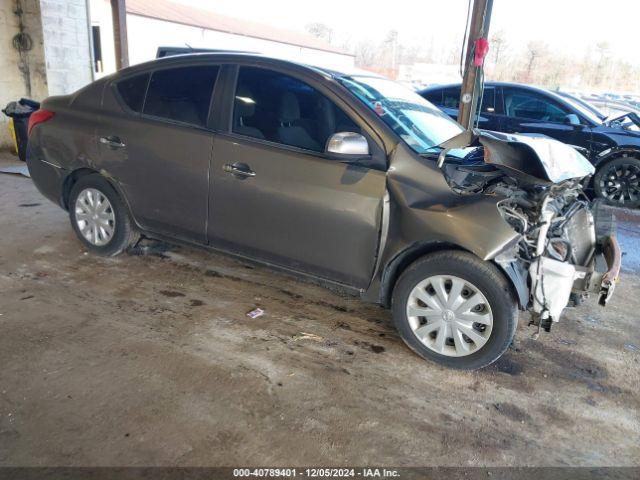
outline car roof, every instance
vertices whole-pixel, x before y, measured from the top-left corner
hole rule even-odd
[[[484,83],[485,86],[494,87],[500,86],[505,87],[509,87],[525,89],[539,92],[545,94],[550,93],[554,93],[553,91],[542,87],[533,86],[533,85],[510,82],[488,81]],[[452,83],[446,84],[433,85],[425,88],[420,91],[422,92],[427,92],[450,88],[460,88],[461,83]]]
[[[483,83],[485,87],[511,87],[536,92],[545,95],[550,96],[559,102],[566,103],[565,97],[552,90],[531,85],[512,82],[503,82],[491,81]],[[419,93],[421,94],[433,92],[450,88],[460,88],[461,83],[450,83],[452,84],[435,85],[424,88]]]
[[[222,51],[218,52],[200,52],[172,55],[154,59],[150,61],[135,65],[116,72],[116,75],[125,75],[141,70],[145,70],[172,65],[179,65],[183,63],[189,63],[195,59],[208,59],[213,62],[246,63],[256,62],[262,64],[271,64],[275,66],[283,66],[304,71],[316,73],[326,77],[337,78],[356,76],[365,76],[383,78],[375,73],[355,68],[341,69],[332,68],[308,64],[291,60],[274,57],[258,53],[231,51]]]
[[[585,115],[584,110],[590,110],[589,108],[581,105],[577,109],[576,102],[572,102],[573,96],[568,95],[564,92],[557,92],[546,88],[512,82],[500,82],[494,81],[492,82],[485,82],[485,87],[510,87],[538,93],[551,98],[557,102],[574,110],[581,111],[583,118]],[[460,88],[461,84],[459,83],[453,83],[445,85],[436,85],[428,87],[418,93],[423,94],[444,90],[448,88]],[[600,118],[596,114],[590,111],[590,115]]]

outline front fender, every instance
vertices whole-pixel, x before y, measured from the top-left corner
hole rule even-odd
[[[437,242],[454,244],[473,253],[483,260],[490,260],[519,236],[502,217],[496,204],[505,197],[497,195],[476,194],[460,195],[453,192],[446,181],[443,173],[432,160],[420,158],[402,148],[398,148],[392,159],[392,166],[387,177],[387,186],[391,207],[389,238],[404,240],[406,246],[419,241]]]
[[[389,197],[389,224],[384,249],[379,256],[378,268],[367,291],[363,294],[363,298],[385,304],[387,303],[389,292],[406,263],[415,259],[416,254],[421,255],[440,249],[449,248],[467,250],[483,260],[490,261],[517,241],[520,235],[510,227],[500,214],[496,204],[504,198],[496,195],[458,195],[451,190],[442,173],[431,160],[417,158],[400,145],[392,158],[391,167],[387,176],[387,189]]]
[[[619,147],[615,147],[609,148],[597,154],[593,160],[593,163],[596,168],[605,163],[609,161],[624,155],[635,156],[636,158],[640,158],[640,146],[623,146]]]

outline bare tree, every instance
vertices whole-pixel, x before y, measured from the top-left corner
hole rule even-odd
[[[354,51],[355,57],[355,61],[357,66],[368,67],[374,65],[376,58],[376,52],[377,48],[371,43],[366,41],[362,41],[357,44]]]
[[[604,72],[609,62],[609,45],[607,41],[602,41],[596,44],[596,49],[598,56],[598,62],[595,69],[594,84],[597,85],[602,85],[604,77]]]
[[[503,30],[498,30],[489,38],[490,46],[491,50],[493,50],[493,60],[494,66],[497,66],[503,52],[507,47],[507,41]]]
[[[415,45],[407,47],[400,46],[398,58],[400,64],[411,64],[415,63],[425,57],[421,47]]]
[[[584,45],[581,49],[565,54],[550,49],[544,41],[532,41],[522,46],[509,37],[507,31],[499,30],[491,34],[487,78],[494,80],[529,82],[553,88],[557,87],[584,90],[606,89],[612,91],[640,92],[640,62],[633,60],[625,61],[617,56],[606,41]],[[306,26],[308,32],[354,54],[357,66],[393,77],[398,74],[400,64],[409,65],[421,62],[457,65],[459,61],[459,42],[453,38],[440,36],[428,36],[417,41],[404,43],[405,38],[393,29],[379,32],[377,38],[365,39],[350,31],[333,30],[325,23],[311,23]]]
[[[398,50],[398,30],[393,29],[388,32],[386,39],[383,44],[385,49],[388,53],[387,57],[388,56],[391,60],[386,63],[390,63],[390,65],[385,65],[385,67],[389,67],[394,71],[396,67],[397,56]]]
[[[544,42],[536,41],[532,41],[527,44],[526,48],[527,52],[526,80],[530,82],[532,79],[532,73],[535,62],[546,55],[548,51],[548,47]]]
[[[317,22],[306,24],[306,29],[310,34],[314,36],[325,40],[329,43],[331,43],[333,32],[333,30],[325,24]]]

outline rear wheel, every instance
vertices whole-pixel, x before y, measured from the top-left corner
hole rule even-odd
[[[640,153],[637,158],[625,153],[625,155],[609,162],[601,166],[594,176],[594,188],[597,196],[602,198],[610,205],[630,207],[632,208],[640,206]]]
[[[100,255],[115,256],[136,243],[139,238],[126,208],[122,200],[108,181],[98,174],[93,174],[80,178],[72,187],[69,198],[69,213],[72,226],[79,239],[85,246],[89,250]]]
[[[401,276],[394,290],[393,299],[393,314],[396,327],[406,344],[423,358],[433,360],[446,366],[461,369],[474,369],[481,368],[497,360],[508,347],[514,336],[517,324],[517,306],[508,281],[493,264],[482,261],[473,255],[465,252],[449,251],[431,254],[412,264]]]

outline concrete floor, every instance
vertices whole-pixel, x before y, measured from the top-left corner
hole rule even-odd
[[[535,342],[523,315],[516,344],[494,367],[471,373],[451,371],[419,359],[395,335],[388,311],[266,269],[190,248],[175,248],[165,254],[129,255],[106,259],[86,254],[72,233],[66,213],[40,196],[29,178],[0,174],[0,465],[210,465],[368,465],[416,466],[525,465],[640,465],[640,332],[638,326],[640,276],[640,215],[622,211],[620,229],[627,268],[611,305],[604,310],[591,301],[578,310],[570,310],[559,325]],[[245,314],[258,306],[267,314],[252,320]]]

